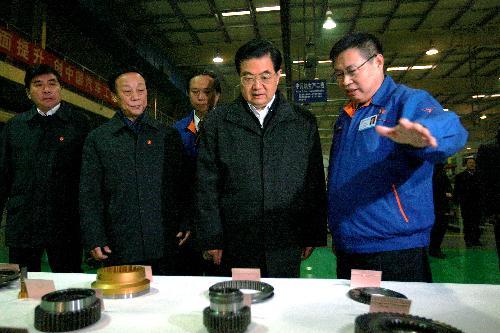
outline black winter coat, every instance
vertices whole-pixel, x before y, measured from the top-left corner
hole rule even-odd
[[[78,207],[78,189],[82,147],[86,136],[90,129],[87,117],[63,102],[58,110],[53,116],[46,117],[40,116],[34,106],[30,111],[15,116],[4,126],[0,147],[0,212],[6,206],[7,212],[6,245],[17,247],[42,247],[58,240],[80,243],[80,233]]]
[[[321,146],[315,118],[312,114],[287,102],[281,94],[277,93],[276,98],[265,120],[263,129],[248,107],[247,103],[241,96],[230,104],[211,111],[205,118],[202,129],[197,166],[197,235],[203,249],[224,249],[237,257],[267,250],[297,246],[301,247],[326,245],[326,206],[325,183]]]
[[[89,134],[84,147],[80,191],[80,202],[82,233],[85,248],[89,250],[108,245],[112,251],[111,257],[113,264],[123,264],[161,258],[175,249],[175,235],[181,226],[177,198],[181,198],[182,186],[182,144],[178,132],[174,129],[168,128],[146,115],[142,120],[142,130],[137,134],[127,127],[119,116],[115,115],[112,119]]]

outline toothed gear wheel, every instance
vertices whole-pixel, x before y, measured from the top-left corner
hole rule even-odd
[[[245,305],[239,312],[235,313],[227,314],[223,316],[213,312],[210,307],[206,307],[203,312],[203,322],[209,333],[240,333],[244,332],[251,321],[251,312],[249,307]]]
[[[358,316],[355,320],[355,333],[400,333],[404,332],[425,333],[464,333],[464,332],[449,325],[444,323],[421,317],[403,314],[393,313],[386,313],[381,312],[377,313],[370,313]]]
[[[94,289],[75,289],[62,290],[49,293],[43,296],[41,304],[35,308],[35,316],[34,325],[37,330],[44,332],[60,332],[77,330],[93,324],[99,320],[101,316],[101,300],[96,297]]]
[[[250,307],[244,305],[243,300],[243,293],[237,289],[214,285],[209,290],[210,306],[204,309],[203,314],[203,322],[209,333],[240,333],[244,332],[251,321],[251,312]]]

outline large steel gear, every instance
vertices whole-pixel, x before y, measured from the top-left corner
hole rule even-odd
[[[251,314],[250,307],[243,305],[243,293],[237,289],[212,286],[209,290],[210,306],[205,308],[203,312],[203,322],[209,333],[240,333],[244,332],[251,321]]]
[[[228,288],[254,290],[258,292],[251,294],[252,303],[258,303],[270,298],[274,295],[274,288],[270,285],[264,282],[249,280],[229,280],[214,284],[211,288]]]
[[[462,333],[464,332],[444,323],[421,317],[403,314],[377,312],[379,313],[370,313],[358,316],[355,320],[355,333],[400,333],[404,332],[425,333]]]
[[[1,268],[3,269],[0,269],[0,287],[5,286],[9,284],[20,277],[20,273],[19,270],[9,269],[5,268]]]
[[[390,297],[407,299],[408,298],[404,295],[395,291],[388,289],[376,287],[365,287],[361,288],[354,288],[348,291],[348,295],[350,298],[358,302],[366,304],[370,304],[371,300],[371,296],[375,295],[376,296],[385,296]]]
[[[35,314],[34,325],[36,329],[45,332],[60,332],[77,330],[93,324],[99,320],[101,316],[101,300],[97,298],[94,290],[90,289],[75,289],[66,289],[53,292],[47,294],[42,297],[41,304],[35,308]]]

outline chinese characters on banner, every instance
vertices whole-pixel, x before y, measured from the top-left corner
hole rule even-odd
[[[89,95],[113,105],[114,103],[111,96],[111,93],[105,82],[104,82],[95,75],[85,71],[69,62],[60,58],[32,43],[27,41],[20,37],[15,33],[10,31],[3,27],[0,27],[0,53],[4,53],[8,56],[26,64],[31,65],[39,63],[43,63],[51,66],[60,73],[63,82]]]
[[[294,97],[294,101],[297,103],[304,103],[323,102],[327,102],[327,87],[326,80],[300,80],[298,81],[294,81],[293,85]]]

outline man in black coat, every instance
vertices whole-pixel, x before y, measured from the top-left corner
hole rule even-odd
[[[476,161],[472,158],[468,158],[466,161],[466,169],[455,177],[455,181],[454,196],[460,206],[460,209],[463,222],[463,230],[465,243],[467,247],[476,246],[481,245],[480,238],[481,234],[480,225],[482,217],[481,192],[481,187],[479,175],[476,172]]]
[[[104,261],[104,265],[142,264],[151,266],[155,275],[175,274],[173,257],[177,249],[176,235],[182,226],[179,216],[179,199],[183,198],[182,175],[182,144],[178,132],[172,128],[168,128],[151,117],[145,112],[147,105],[147,88],[144,76],[134,68],[125,68],[110,78],[109,86],[119,107],[113,118],[90,133],[84,145],[80,189],[81,226],[85,249],[89,251],[95,260]],[[184,232],[180,234],[181,242],[185,240]]]
[[[40,64],[28,69],[25,78],[26,93],[35,105],[32,109],[16,116],[7,123],[2,133],[0,149],[0,211],[6,203],[7,213],[6,243],[9,248],[9,261],[27,267],[29,271],[41,271],[41,255],[46,251],[50,267],[53,272],[81,272],[82,250],[81,246],[78,207],[78,188],[82,146],[89,129],[88,119],[61,100],[60,74],[48,65]]]
[[[481,181],[481,190],[484,207],[484,216],[490,219],[494,226],[494,232],[496,244],[497,254],[499,258],[499,270],[500,268],[500,129],[498,129],[494,142],[489,144],[481,145],[478,151],[477,160],[478,171]]]
[[[326,245],[326,199],[321,147],[315,117],[300,107],[290,104],[277,90],[281,72],[281,53],[272,43],[264,40],[253,40],[242,46],[237,52],[235,58],[236,69],[241,79],[241,95],[231,103],[207,113],[201,131],[201,138],[197,166],[197,234],[201,246],[215,263],[220,265],[227,276],[231,268],[240,267],[260,268],[263,277],[299,277],[301,259],[309,257],[315,246]]]

